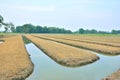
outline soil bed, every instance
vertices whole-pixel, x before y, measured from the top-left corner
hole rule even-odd
[[[120,47],[115,47],[103,45],[97,44],[87,43],[75,41],[68,40],[55,38],[47,37],[39,35],[34,35],[35,37],[39,37],[39,38],[53,41],[65,44],[76,47],[85,49],[90,50],[97,52],[106,54],[111,55],[116,55],[120,54]]]
[[[4,40],[4,43],[0,44],[0,67],[1,65],[0,70],[0,80],[23,80],[31,74],[33,70],[33,65],[25,48],[24,43],[21,36],[19,35],[17,36],[12,36],[1,39]]]

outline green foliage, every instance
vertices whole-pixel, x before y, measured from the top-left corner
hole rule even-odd
[[[79,29],[79,30],[74,33],[86,34],[110,34],[112,32],[102,31],[98,31],[94,29],[88,30],[90,29],[86,29],[86,30],[82,28]]]
[[[71,33],[73,32],[69,30],[65,30],[64,28],[50,27],[44,26],[45,27],[39,26],[35,26],[31,24],[25,24],[21,26],[17,26],[16,28],[16,32],[21,33]]]
[[[4,20],[2,16],[0,14],[0,27],[2,27],[3,23]]]
[[[22,36],[24,43],[27,44],[31,43],[31,41],[29,39],[24,36]]]
[[[15,27],[13,26],[10,28],[12,32],[16,32]]]
[[[5,31],[4,32],[5,34],[8,30],[8,27],[4,27]]]
[[[84,34],[85,30],[82,28],[80,28],[79,31],[80,34]]]
[[[9,23],[10,29],[13,33],[14,32],[16,31],[15,28],[14,24],[13,23]]]
[[[16,28],[16,32],[21,33],[34,33],[35,27],[34,25],[30,24],[25,24],[22,26],[17,26]]]
[[[10,28],[12,32],[15,32],[15,28],[13,23],[9,22],[11,23],[5,23],[3,22],[4,20],[2,16],[0,14],[0,26],[1,28],[3,24],[4,26],[5,32],[4,30],[5,34]]]
[[[112,30],[112,32],[110,33],[115,34],[120,34],[120,30]]]
[[[2,16],[0,14],[0,22],[1,24],[4,20]]]

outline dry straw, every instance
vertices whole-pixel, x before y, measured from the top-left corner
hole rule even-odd
[[[3,39],[5,41],[1,44],[0,45],[0,80],[23,80],[32,72],[33,68],[33,64],[32,64],[28,54],[27,54],[23,41],[21,36],[13,36],[9,37],[7,39],[7,37]]]
[[[99,59],[100,58],[96,56],[96,55],[81,49],[70,46],[63,44],[52,41],[46,40],[31,36],[32,35],[26,35],[26,37],[32,41],[34,43],[49,56],[57,62],[63,65],[68,66],[78,66],[83,65],[94,62],[95,61]]]
[[[114,47],[106,45],[96,44],[91,43],[81,42],[70,40],[63,39],[50,37],[46,37],[42,35],[33,35],[44,39],[55,41],[61,43],[62,43],[73,46],[81,48],[90,50],[98,52],[107,54],[114,55],[120,54],[120,47]],[[79,37],[79,36],[78,35],[78,37]]]

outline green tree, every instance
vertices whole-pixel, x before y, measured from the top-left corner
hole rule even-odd
[[[41,26],[36,26],[35,32],[38,33],[42,33],[43,30]]]
[[[0,26],[1,28],[3,24],[4,26],[4,21],[3,23],[4,20],[2,16],[0,14]]]
[[[22,33],[22,26],[17,26],[16,28],[16,32],[21,33]]]
[[[14,32],[16,31],[15,27],[13,23],[10,23],[10,29],[13,33]]]
[[[85,30],[82,28],[80,28],[79,31],[80,34],[84,34]]]
[[[4,26],[5,32],[4,30],[5,34],[9,29],[9,28],[13,27],[13,24],[11,23],[4,23],[4,20],[2,16],[0,14],[0,28],[3,24]]]
[[[48,30],[47,26],[44,26],[43,29],[43,33],[49,33]]]
[[[3,24],[4,19],[3,18],[0,14],[0,24]]]
[[[21,26],[17,26],[16,28],[16,32],[21,33],[71,33],[73,32],[69,30],[65,30],[63,27],[63,29],[56,27],[51,27],[43,26],[45,27],[39,26],[35,26],[31,24],[25,24]]]
[[[112,30],[111,33],[114,34],[120,34],[120,30]]]
[[[8,27],[6,26],[3,28],[5,29],[4,33],[6,33],[8,31]]]
[[[96,34],[97,32],[97,30],[93,29],[91,31],[92,34]]]

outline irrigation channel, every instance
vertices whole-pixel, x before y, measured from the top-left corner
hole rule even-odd
[[[28,80],[100,80],[110,74],[116,71],[120,68],[120,63],[119,65],[120,60],[120,56],[109,56],[101,54],[100,54],[93,52],[91,53],[97,54],[100,58],[99,60],[95,62],[84,66],[76,67],[66,67],[57,63],[46,55],[38,48],[32,43],[27,42],[26,46],[25,44],[27,50],[30,55],[32,61],[34,65],[34,70],[32,74],[27,78],[25,79]]]

